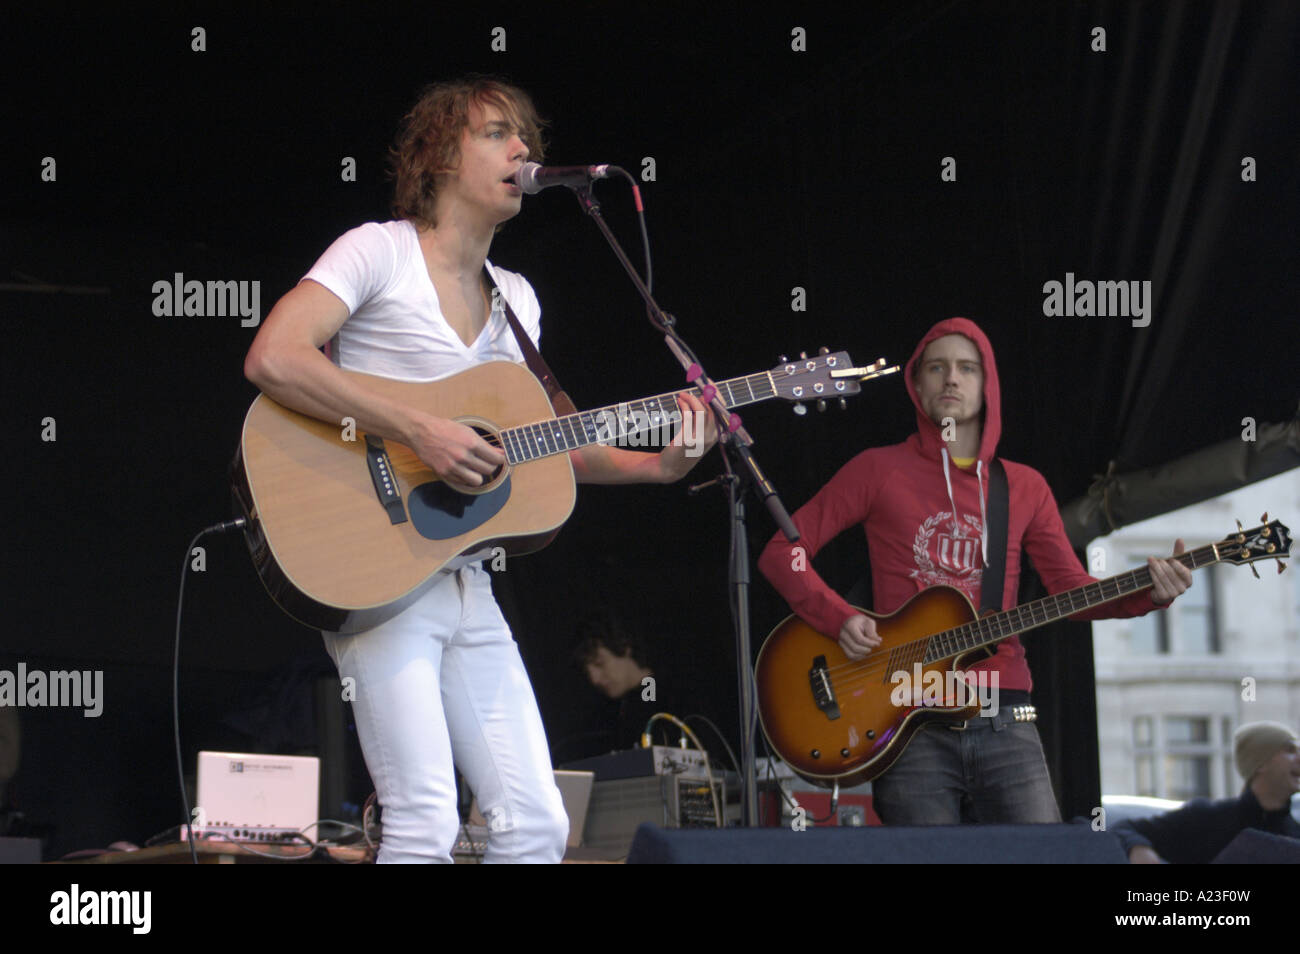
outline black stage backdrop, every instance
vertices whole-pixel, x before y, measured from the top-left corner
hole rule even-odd
[[[472,71],[500,73],[530,90],[551,122],[551,162],[615,162],[642,174],[658,295],[717,378],[769,368],[781,354],[825,346],[902,363],[930,323],[957,314],[980,321],[997,350],[1004,395],[1003,455],[1039,468],[1064,504],[1115,460],[1120,471],[1149,466],[1241,433],[1243,418],[1282,422],[1294,414],[1297,220],[1297,6],[1289,3],[931,3],[831,12],[809,3],[758,15],[753,4],[574,4],[546,18],[506,6],[452,14],[444,4],[402,16],[311,8],[112,16],[80,11],[6,23],[0,243],[7,428],[6,624],[0,667],[105,670],[103,715],[25,710],[23,765],[11,796],[33,821],[54,826],[53,852],[145,837],[177,820],[168,695],[172,629],[184,546],[196,530],[230,515],[225,473],[253,390],[240,371],[254,329],[233,318],[155,317],[152,284],[173,277],[260,282],[262,316],[339,233],[389,214],[383,157],[401,116],[423,83]],[[576,754],[607,712],[569,658],[574,626],[592,607],[612,607],[630,621],[674,675],[673,697],[715,718],[736,743],[735,671],[725,585],[726,512],[718,497],[688,498],[681,487],[585,488],[561,538],[543,555],[512,560],[496,582],[529,666],[557,759]],[[680,372],[646,322],[631,287],[572,197],[560,188],[529,199],[493,245],[493,260],[530,276],[544,308],[543,352],[580,407],[600,405],[678,387]],[[241,540],[209,539],[204,570],[188,580],[182,681],[185,751],[269,738],[283,748],[310,743],[310,719],[276,696],[327,663],[318,636],[283,617],[261,590]],[[798,418],[774,403],[745,412],[758,455],[793,511],[859,449],[906,438],[915,415],[898,376],[869,384],[846,410]],[[1097,804],[1096,730],[1089,628],[1070,624],[1030,637],[1044,737],[1067,817]],[[1154,305],[1147,328],[1122,317],[1045,317],[1044,283],[1076,279],[1152,281]],[[840,588],[861,576],[865,545],[847,533],[816,564]],[[627,189],[615,181],[597,188],[611,224],[641,262]],[[761,578],[752,591],[756,636],[787,611]],[[774,530],[763,511],[753,511],[753,552]],[[711,456],[693,476],[717,472]]]

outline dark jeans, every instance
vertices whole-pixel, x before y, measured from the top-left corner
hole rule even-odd
[[[936,825],[965,823],[1053,823],[1061,821],[1036,726],[1032,723],[989,724],[995,721],[976,717],[965,731],[954,731],[945,727],[929,727],[918,731],[899,760],[873,784],[873,806],[887,825]]]

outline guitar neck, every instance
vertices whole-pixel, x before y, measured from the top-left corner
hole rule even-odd
[[[675,426],[682,419],[676,396],[683,394],[701,396],[700,388],[691,388],[502,430],[499,436],[509,464],[513,465],[574,450],[596,443],[620,443],[637,434]],[[765,371],[716,383],[718,394],[729,409],[767,400],[779,396],[771,372]]]
[[[994,614],[930,636],[925,655],[926,663],[952,658],[1012,636],[1046,625],[1063,618],[1124,597],[1153,585],[1149,567],[1143,566],[1135,570]],[[1219,562],[1221,558],[1213,543],[1175,557],[1179,562],[1193,570]]]

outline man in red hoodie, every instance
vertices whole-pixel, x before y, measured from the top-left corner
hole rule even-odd
[[[802,538],[794,546],[778,534],[767,544],[759,568],[801,618],[823,634],[833,634],[850,659],[860,659],[881,643],[874,620],[858,611],[827,586],[808,562],[825,544],[851,525],[860,524],[867,536],[876,613],[891,613],[925,587],[942,584],[960,589],[979,607],[983,569],[988,561],[987,499],[989,472],[1001,431],[999,383],[991,345],[981,329],[967,318],[952,318],[938,323],[922,338],[905,370],[906,385],[917,410],[918,431],[901,444],[866,450],[850,460],[794,518]],[[995,654],[970,669],[997,672],[997,716],[968,720],[966,732],[931,726],[917,732],[903,754],[873,785],[874,807],[887,824],[1026,823],[1061,820],[1035,725],[1023,720],[1032,682],[1021,640],[1013,636],[999,643]],[[1081,566],[1066,537],[1055,500],[1044,478],[1030,467],[1004,460],[1009,496],[1002,608],[1016,606],[1022,557],[1027,556],[1051,594],[1095,582]],[[1133,617],[1168,605],[1191,584],[1191,572],[1175,560],[1149,559],[1153,587],[1070,617],[1074,619]],[[1182,540],[1175,542],[1174,556],[1184,551]]]

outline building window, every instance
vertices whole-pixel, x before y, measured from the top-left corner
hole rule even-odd
[[[1134,739],[1136,794],[1144,796],[1157,796],[1158,785],[1155,775],[1155,743],[1152,727],[1152,717],[1142,716],[1134,719]]]
[[[1143,716],[1136,719],[1134,732],[1135,744],[1138,748],[1151,748],[1154,744],[1154,739],[1152,731],[1152,721],[1150,716]]]
[[[1207,655],[1221,653],[1219,630],[1217,623],[1216,567],[1210,566],[1198,574],[1191,587],[1178,598],[1167,614],[1174,613],[1175,651],[1178,655]]]
[[[1218,794],[1213,779],[1223,764],[1222,745],[1213,736],[1214,723],[1209,716],[1164,716],[1157,724],[1152,716],[1142,716],[1134,719],[1134,745],[1136,790],[1139,795],[1185,800],[1197,797],[1212,797]],[[1222,719],[1222,739],[1230,740],[1228,719]]]
[[[1207,797],[1212,794],[1211,779],[1211,767],[1213,748],[1210,738],[1210,718],[1172,716],[1165,718],[1166,752],[1164,759],[1166,797],[1183,800],[1200,796]]]
[[[1155,797],[1157,791],[1154,767],[1154,759],[1151,755],[1137,756],[1136,763],[1137,794],[1142,796]]]
[[[1291,572],[1290,575],[1293,586],[1295,599],[1295,612],[1292,620],[1300,620],[1300,572]],[[1297,556],[1300,557],[1300,551],[1297,551]]]
[[[1216,567],[1210,566],[1196,574],[1192,586],[1179,597],[1170,609],[1150,613],[1128,621],[1130,649],[1133,654],[1147,656],[1175,654],[1182,656],[1213,655],[1221,652],[1217,607]],[[1130,569],[1144,566],[1146,562],[1130,559]]]
[[[1240,789],[1236,771],[1233,741],[1234,737],[1234,732],[1231,718],[1223,717],[1221,721],[1222,729],[1221,739],[1225,755],[1223,759],[1224,791],[1225,795],[1229,795]]]

